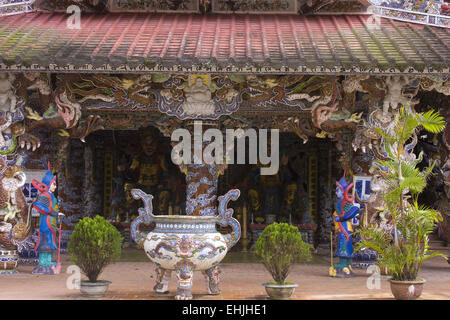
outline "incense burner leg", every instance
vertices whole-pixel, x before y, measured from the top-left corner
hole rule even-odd
[[[154,291],[158,293],[167,293],[168,291],[168,287],[171,276],[172,271],[164,269],[157,265],[156,270],[156,283],[154,287]]]
[[[178,287],[177,292],[174,299],[181,300],[189,300],[193,298],[192,293],[192,289],[193,273],[194,269],[192,264],[188,261],[180,261],[175,267],[176,274],[178,279]]]
[[[219,295],[221,292],[220,287],[219,289],[220,278],[219,276],[221,272],[219,266],[215,266],[211,268],[204,271],[203,272],[205,276],[206,280],[206,283],[208,294],[215,295]]]

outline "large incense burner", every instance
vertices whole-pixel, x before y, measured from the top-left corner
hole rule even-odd
[[[166,293],[172,270],[175,270],[178,280],[178,289],[175,299],[192,299],[191,290],[192,286],[193,270],[199,270],[203,271],[208,280],[207,287],[209,294],[216,294],[220,293],[218,286],[219,281],[218,277],[219,273],[218,265],[232,246],[236,244],[240,237],[241,232],[239,222],[232,217],[233,209],[228,209],[227,205],[230,200],[237,200],[240,194],[239,190],[235,189],[231,190],[225,195],[218,198],[218,215],[214,216],[166,215],[153,215],[152,200],[153,196],[145,193],[139,189],[134,189],[130,192],[135,199],[142,199],[145,208],[139,208],[139,216],[131,223],[131,234],[133,239],[144,248],[147,255],[157,266],[157,277],[154,289],[159,293]],[[216,230],[216,224],[226,227],[231,225],[232,233],[223,235]],[[147,233],[140,231],[139,225],[152,223],[156,224],[155,228]]]

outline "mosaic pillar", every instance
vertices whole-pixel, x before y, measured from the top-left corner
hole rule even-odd
[[[319,150],[319,168],[322,168],[319,177],[319,203],[317,236],[318,244],[323,246],[324,248],[329,249],[330,247],[330,233],[332,230],[332,225],[331,218],[333,210],[333,197],[332,193],[334,189],[334,185],[332,185],[332,160],[333,162],[332,145],[327,143],[324,147]]]
[[[84,148],[84,165],[83,188],[83,192],[82,197],[83,203],[82,216],[86,216],[93,217],[101,211],[101,190],[98,185],[98,180],[95,175],[95,165],[94,152],[93,148],[90,144],[86,144]]]
[[[197,164],[187,165],[186,180],[187,189],[186,194],[186,214],[194,216],[215,216],[217,213],[217,209],[215,203],[217,196],[218,169],[217,165]]]
[[[200,130],[195,130],[195,123],[193,128],[192,123],[188,127],[193,135],[193,147],[192,154],[193,164],[187,165],[186,176],[186,184],[187,188],[186,195],[186,215],[199,216],[213,216],[217,215],[217,209],[216,204],[218,188],[218,177],[222,168],[215,162],[207,164],[203,158],[203,153],[208,142],[203,140],[203,131],[209,128],[217,128],[216,122],[209,122]],[[209,294],[220,294],[219,283],[220,282],[219,275],[221,272],[217,265],[203,272],[206,279],[207,289]]]
[[[217,197],[219,169],[217,163],[207,164],[203,158],[203,152],[207,142],[202,140],[203,130],[199,130],[202,126],[194,128],[190,124],[189,129],[194,137],[192,143],[193,143],[192,154],[193,163],[186,166],[186,184],[187,188],[186,193],[186,215],[199,216],[215,216],[217,213],[217,209],[215,204]],[[209,125],[211,126],[215,126],[215,122]]]

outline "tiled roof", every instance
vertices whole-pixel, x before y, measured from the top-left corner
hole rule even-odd
[[[448,71],[450,58],[450,34],[448,29],[398,22],[382,18],[380,28],[370,28],[366,23],[368,15],[332,15],[312,16],[290,15],[222,15],[172,14],[82,14],[80,30],[66,28],[67,15],[59,13],[34,13],[0,18],[0,63],[7,65],[16,64],[23,65],[38,64],[46,68],[49,64],[82,66],[89,63],[99,67],[106,63],[112,66],[150,64],[190,66],[194,65],[245,66],[333,67],[338,66],[349,68],[356,66],[367,68],[377,67],[382,69],[395,68],[402,70],[412,67],[420,71],[430,67]]]

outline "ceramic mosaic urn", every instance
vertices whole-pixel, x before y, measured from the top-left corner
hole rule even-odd
[[[240,191],[236,189],[231,190],[225,195],[218,198],[219,206],[217,216],[207,216],[153,215],[152,204],[153,195],[149,195],[138,189],[134,189],[130,192],[135,199],[142,199],[145,208],[139,208],[139,216],[131,223],[131,235],[135,242],[142,246],[148,256],[157,266],[157,277],[154,289],[159,293],[166,293],[172,270],[176,272],[179,285],[175,299],[192,299],[191,289],[194,269],[203,271],[207,279],[208,294],[219,294],[218,281],[219,272],[218,265],[226,255],[230,248],[236,244],[240,237],[241,231],[239,222],[232,217],[233,209],[226,207],[229,201],[238,199]],[[155,223],[155,228],[147,233],[140,231],[139,225]],[[216,230],[216,224],[224,227],[231,226],[232,232],[228,234],[222,234]]]

